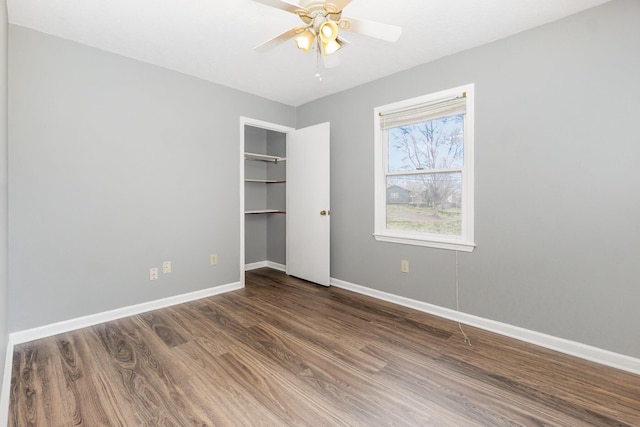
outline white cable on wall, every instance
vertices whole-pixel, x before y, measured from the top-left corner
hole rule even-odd
[[[455,276],[456,298],[456,310],[460,313],[459,304],[459,280],[458,265],[459,267],[458,258],[458,252],[456,249],[455,254]],[[464,342],[471,346],[471,342],[469,338],[462,328],[462,323],[458,322],[459,329],[464,337]]]

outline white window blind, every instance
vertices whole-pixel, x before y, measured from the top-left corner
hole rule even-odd
[[[381,130],[386,130],[397,127],[414,123],[425,122],[437,118],[445,116],[451,116],[466,113],[466,96],[463,95],[452,99],[447,99],[428,104],[422,104],[415,107],[411,107],[387,113],[380,113],[381,119]]]

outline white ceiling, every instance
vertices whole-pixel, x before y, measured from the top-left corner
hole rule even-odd
[[[403,32],[398,42],[393,44],[351,33],[340,33],[352,44],[338,53],[341,62],[340,66],[322,71],[322,82],[316,78],[316,54],[301,52],[291,40],[266,53],[255,53],[253,47],[302,22],[296,15],[247,0],[8,0],[9,22],[167,68],[294,106],[424,63],[541,25],[609,1],[603,0],[355,0],[344,9],[344,15],[403,26]]]

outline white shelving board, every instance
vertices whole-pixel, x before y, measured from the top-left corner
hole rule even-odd
[[[269,184],[284,183],[287,181],[283,180],[279,180],[259,179],[245,179],[245,182],[247,182],[264,183]]]
[[[255,153],[245,152],[244,155],[245,159],[250,160],[269,162],[276,163],[287,160],[285,159],[287,158],[283,157],[275,156]]]
[[[275,213],[284,214],[285,212],[280,210],[274,209],[262,209],[258,210],[249,210],[245,211],[245,214],[262,214]]]

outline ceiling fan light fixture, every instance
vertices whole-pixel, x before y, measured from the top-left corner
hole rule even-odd
[[[331,55],[351,43],[339,36],[340,31],[348,31],[390,42],[396,42],[402,33],[402,28],[398,26],[355,18],[343,17],[343,10],[353,0],[296,0],[296,4],[291,0],[252,0],[260,3],[295,14],[301,19],[304,25],[292,28],[255,47],[254,50],[258,52],[264,52],[277,46],[293,38],[297,47],[305,52],[309,52],[315,45],[316,66],[318,67],[322,56],[325,68],[330,68],[337,65],[339,61],[338,55]]]
[[[294,40],[298,48],[308,53],[313,44],[315,37],[314,33],[311,29],[307,29],[293,39]]]
[[[323,52],[325,56],[329,55],[336,52],[337,51],[342,48],[343,44],[337,39],[335,39],[328,42],[324,42],[322,43],[323,47]]]
[[[319,36],[324,43],[329,43],[336,40],[338,36],[338,26],[336,22],[331,20],[327,20],[320,25],[318,29]]]

